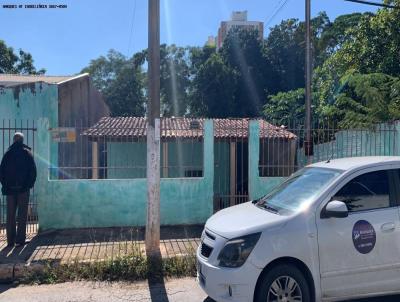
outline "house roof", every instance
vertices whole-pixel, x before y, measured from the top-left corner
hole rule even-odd
[[[7,88],[25,84],[40,82],[51,84],[56,84],[56,85],[79,78],[88,76],[88,73],[84,73],[79,75],[63,76],[58,76],[36,75],[29,75],[7,74],[0,74],[0,87]]]
[[[147,120],[143,117],[103,117],[100,121],[82,133],[92,139],[105,138],[111,139],[130,138],[146,137]],[[205,119],[183,118],[161,118],[161,136],[164,138],[191,138],[202,137]],[[248,133],[249,119],[213,119],[214,123],[214,136],[217,138],[248,138]],[[259,118],[260,132],[260,138],[286,138],[291,139],[296,138],[296,135],[280,127],[275,126]]]

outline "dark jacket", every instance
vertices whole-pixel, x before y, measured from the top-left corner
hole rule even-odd
[[[10,146],[10,147],[4,155],[0,165],[0,182],[2,186],[2,191],[3,195],[9,195],[26,192],[33,187],[36,180],[36,166],[30,148],[22,143],[16,142]]]

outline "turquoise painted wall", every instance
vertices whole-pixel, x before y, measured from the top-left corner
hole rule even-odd
[[[127,179],[146,178],[146,155],[147,151],[146,146],[146,142],[112,142],[107,144],[107,179]]]
[[[286,178],[282,177],[259,177],[259,163],[260,149],[259,126],[259,121],[250,121],[249,130],[249,199],[252,200],[259,198],[263,196],[269,192],[276,186],[282,182]]]
[[[0,121],[3,119],[32,120],[36,120],[40,118],[48,118],[51,126],[56,126],[58,122],[58,89],[57,85],[50,85],[43,83],[35,83],[33,84],[20,86],[20,89],[4,88],[0,89]]]
[[[107,179],[119,179],[142,178],[146,177],[146,142],[112,142],[107,144]],[[168,141],[168,163],[167,167],[168,173],[168,178],[175,178],[184,177],[186,171],[193,170],[202,170],[203,162],[203,143],[199,141],[190,141],[192,140],[180,141],[175,140],[173,141]],[[162,147],[160,151],[161,157],[161,177],[167,177],[163,173],[165,163],[163,161],[164,158],[163,154],[164,149]]]
[[[58,124],[58,87],[55,85],[50,85],[43,83],[32,83],[34,84],[24,85],[18,89],[4,88],[0,88],[0,127],[3,127],[3,120],[5,128],[9,126],[8,122],[11,121],[10,127],[14,127],[14,122],[19,128],[22,121],[22,127],[27,127],[27,120],[31,128],[33,120],[38,128],[35,137],[34,155],[37,165],[41,165],[39,170],[41,172],[47,173],[49,162],[57,166],[57,144],[51,143],[51,156],[46,154],[46,157],[40,157],[40,154],[48,153],[49,146],[47,140],[45,144],[41,144],[38,140],[38,136],[48,135],[48,131],[49,127],[56,127]],[[38,192],[37,188],[46,186],[46,179],[38,178],[35,188],[34,195],[30,198],[35,198],[42,201],[43,197]],[[5,140],[0,139],[0,155],[7,150],[11,143],[8,139],[8,133],[6,132]],[[32,147],[33,141],[32,136],[32,132],[22,131],[26,136],[25,142]],[[40,124],[44,123],[43,117],[45,119],[46,128],[39,131]]]
[[[105,179],[103,180],[47,180],[47,185],[40,188],[40,194],[44,196],[39,205],[39,222],[41,230],[71,228],[126,226],[145,226],[147,193],[146,189],[146,179]],[[160,191],[161,223],[162,225],[195,224],[204,223],[208,217],[212,215],[213,209],[213,180],[214,146],[212,121],[206,121],[204,133],[204,173],[202,178],[165,178],[161,180]],[[47,132],[44,125],[41,129],[40,142],[43,146],[49,143],[48,130]],[[40,155],[44,158],[50,155],[48,151]]]
[[[14,122],[16,122],[17,127],[21,125],[25,127],[28,120],[30,126],[34,120],[35,124],[38,119],[45,118],[49,119],[49,127],[56,127],[58,124],[58,89],[57,85],[49,85],[45,83],[33,83],[33,84],[18,86],[21,88],[4,88],[0,89],[0,127],[2,127],[4,122],[6,127],[8,127],[8,122],[11,121],[11,127],[14,127]],[[4,143],[4,149],[7,149],[11,142],[8,141],[8,136]],[[53,145],[53,156],[56,156],[57,152],[57,145]],[[52,157],[52,163],[57,164],[56,157]],[[0,140],[0,153],[3,149],[2,140]],[[26,143],[32,144],[32,138]],[[25,135],[27,135],[27,131],[23,131]]]

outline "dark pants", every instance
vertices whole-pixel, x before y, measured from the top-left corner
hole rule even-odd
[[[7,233],[7,241],[9,245],[16,243],[22,244],[25,243],[26,237],[26,225],[28,208],[29,196],[29,191],[22,193],[18,193],[11,195],[7,195],[7,223],[6,227]],[[16,214],[18,210],[18,215],[17,219],[18,225],[18,229],[16,226]]]

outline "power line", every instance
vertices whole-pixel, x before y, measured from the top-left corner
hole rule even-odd
[[[269,21],[264,24],[265,27],[267,27],[272,21],[288,3],[291,0],[284,0],[283,3],[281,2],[282,3],[278,9],[274,12]]]
[[[278,0],[276,4],[273,9],[269,10],[273,13],[271,15],[265,18],[264,22],[268,22],[266,21],[270,20],[271,16],[274,14],[275,10],[277,10],[279,6],[280,5],[282,4],[284,0]]]
[[[130,32],[128,46],[127,55],[129,58],[130,52],[130,48],[133,36],[133,29],[135,21],[136,10],[136,6],[137,2],[136,0],[134,1],[134,5],[133,12],[131,20],[132,18],[132,20]]]
[[[387,4],[382,3],[378,3],[369,1],[361,0],[346,0],[344,1],[357,3],[361,4],[365,4],[375,6],[387,8],[398,9],[400,9],[400,7]]]

